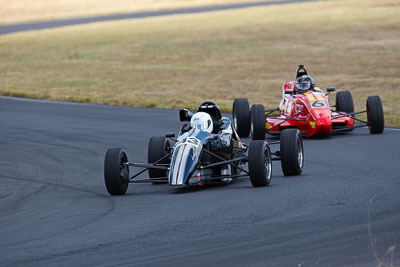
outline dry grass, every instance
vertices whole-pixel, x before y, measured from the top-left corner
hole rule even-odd
[[[400,126],[400,8],[398,0],[347,0],[258,8],[130,21],[111,22],[53,30],[15,34],[0,37],[0,94],[37,98],[137,106],[179,108],[186,107],[193,108],[203,100],[215,100],[226,111],[230,110],[233,98],[246,96],[254,103],[263,103],[268,107],[276,107],[281,97],[281,86],[284,81],[293,79],[296,65],[304,63],[320,87],[336,86],[340,90],[352,90],[357,110],[364,109],[367,95],[380,95],[384,104],[386,124]]]
[[[116,13],[130,12],[148,10],[155,10],[169,8],[186,7],[190,7],[208,5],[215,5],[234,2],[246,2],[250,0],[34,0],[0,0],[0,24],[50,19],[71,17],[72,16],[81,16],[105,14]]]

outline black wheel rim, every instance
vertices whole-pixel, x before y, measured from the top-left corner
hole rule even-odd
[[[124,154],[121,154],[120,159],[120,177],[123,183],[123,184],[127,184],[129,180],[129,166],[126,164],[127,162],[126,158]]]

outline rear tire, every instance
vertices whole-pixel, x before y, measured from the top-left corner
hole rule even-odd
[[[157,161],[169,153],[170,144],[168,140],[167,140],[165,136],[154,136],[150,138],[148,149],[148,162],[149,164],[153,163]],[[150,179],[154,178],[167,177],[168,172],[167,170],[157,169],[152,169],[148,169]],[[167,164],[170,163],[168,158],[167,158],[157,163],[163,164]],[[160,184],[165,182],[161,182],[157,181],[159,182],[151,182],[154,184]]]
[[[341,91],[336,94],[336,111],[339,112],[343,112],[350,113],[354,112],[354,105],[352,96],[350,91]]]
[[[304,164],[304,156],[303,143],[301,134],[299,130],[294,128],[285,129],[281,132],[280,139],[281,166],[284,176],[295,175],[300,175],[302,172]]]
[[[250,128],[250,110],[249,103],[247,98],[237,98],[235,99],[234,99],[232,112],[233,122],[235,128],[240,138],[245,138],[249,136]]]
[[[252,139],[255,140],[265,140],[265,124],[266,126],[265,119],[265,110],[263,105],[261,104],[256,104],[251,106],[251,129]]]
[[[368,124],[369,130],[371,134],[375,134],[382,133],[384,129],[384,115],[383,108],[381,100],[379,96],[369,96],[367,99],[367,104],[366,102],[367,110]]]
[[[104,174],[105,184],[108,192],[112,195],[124,195],[128,187],[129,183],[129,166],[125,165],[128,161],[126,153],[120,148],[111,148],[106,153],[104,165]]]
[[[266,141],[262,140],[256,140],[251,142],[248,155],[248,164],[250,180],[254,187],[266,186],[270,184],[272,173],[272,162],[270,150],[268,145]]]

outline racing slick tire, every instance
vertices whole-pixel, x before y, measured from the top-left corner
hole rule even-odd
[[[108,192],[112,195],[124,195],[127,190],[129,183],[129,166],[124,163],[128,163],[128,159],[125,151],[120,148],[110,148],[106,153],[104,165],[104,174],[105,184]]]
[[[280,139],[280,145],[281,163],[282,171],[285,176],[294,175],[300,175],[302,172],[304,164],[304,152],[303,145],[302,136],[299,130],[294,128],[285,129],[281,132]]]
[[[272,169],[272,161],[270,149],[266,141],[264,140],[255,140],[251,142],[248,155],[248,166],[250,179],[251,183],[254,187],[267,186],[271,183]]]
[[[263,105],[261,104],[256,104],[251,106],[251,129],[252,139],[255,140],[265,140],[265,110]]]
[[[368,125],[370,133],[373,134],[382,133],[384,129],[384,115],[383,108],[381,100],[379,96],[369,96],[367,99],[366,105],[367,111]]]
[[[169,153],[170,145],[169,141],[167,140],[165,136],[154,136],[150,138],[148,149],[148,163],[150,164],[155,162],[163,157]],[[153,169],[149,168],[148,170],[150,179],[154,178],[167,177],[168,172],[167,170],[157,169]],[[168,158],[167,158],[157,163],[163,164],[167,164],[170,163]],[[160,184],[165,182],[156,181],[158,182],[151,182],[154,184]]]
[[[245,138],[249,136],[250,128],[250,111],[249,102],[247,98],[237,98],[235,99],[234,99],[232,112],[233,122],[235,128],[240,138]]]
[[[337,113],[339,111],[343,112],[350,113],[354,112],[354,105],[352,96],[350,91],[341,91],[336,94],[336,109]]]

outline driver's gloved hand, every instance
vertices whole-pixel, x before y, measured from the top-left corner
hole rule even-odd
[[[220,136],[215,135],[216,138],[215,139],[210,141],[210,144],[213,150],[219,150],[221,147],[221,141],[219,137]]]

